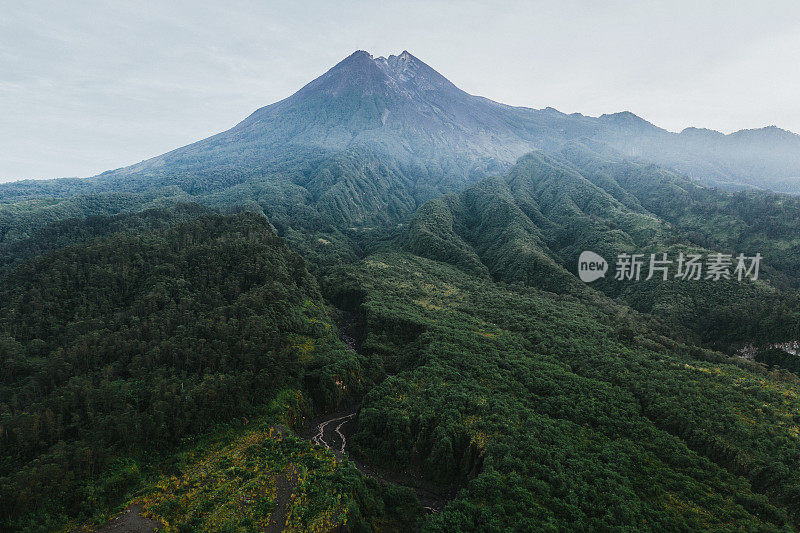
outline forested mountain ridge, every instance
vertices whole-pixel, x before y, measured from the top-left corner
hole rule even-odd
[[[0,183],[0,249],[17,246],[53,221],[120,214],[193,202],[227,213],[244,209],[264,214],[275,228],[303,253],[330,264],[333,253],[320,253],[318,242],[331,242],[339,258],[362,257],[367,242],[405,222],[426,201],[508,171],[520,157],[534,149],[558,155],[577,142],[636,161],[655,161],[712,184],[736,187],[768,186],[773,179],[789,185],[800,172],[794,158],[800,151],[798,136],[773,128],[723,136],[696,129],[673,135],[629,113],[589,117],[577,114],[567,115],[550,108],[539,110],[508,106],[464,92],[409,52],[379,59],[359,50],[286,99],[259,109],[230,130],[129,167],[109,171],[93,178]],[[692,138],[706,144],[692,148]],[[653,173],[653,179],[662,179],[665,174]]]
[[[57,527],[59,522],[76,516],[91,517],[138,487],[155,466],[186,443],[216,427],[271,413],[272,418],[291,424],[314,409],[334,408],[369,382],[363,360],[340,342],[315,282],[299,256],[289,251],[262,217],[247,213],[231,217],[204,216],[153,230],[132,229],[51,252],[21,265],[0,282],[0,440],[3,452],[0,470],[2,527],[16,529]]]
[[[463,488],[442,513],[430,516],[423,526],[424,531],[607,529],[622,527],[638,530],[768,530],[797,526],[797,473],[790,465],[800,458],[796,428],[800,418],[797,379],[731,361],[717,354],[682,344],[655,332],[645,320],[611,300],[556,294],[519,285],[497,283],[442,263],[405,253],[376,254],[334,272],[324,283],[332,300],[355,304],[366,323],[365,351],[380,355],[392,375],[367,393],[363,400],[353,441],[359,453],[377,463],[408,465],[441,482],[458,483]]]
[[[463,92],[428,65],[407,52],[387,58],[374,58],[365,51],[357,51],[291,96],[260,109],[229,130],[129,167],[113,170],[87,180],[26,181],[0,185],[0,203],[36,198],[63,198],[80,194],[158,191],[174,187],[201,203],[234,204],[244,195],[268,213],[282,205],[276,198],[294,197],[314,209],[320,193],[306,190],[307,182],[326,183],[322,172],[344,152],[366,150],[394,172],[375,176],[391,191],[401,188],[418,203],[508,169],[522,155],[534,149],[560,150],[566,142],[593,138],[629,157],[673,168],[709,184],[735,188],[767,188],[796,193],[800,171],[800,137],[774,127],[739,132],[729,135],[693,128],[676,135],[659,128],[628,112],[593,117],[563,113],[551,108],[539,110],[505,105]],[[333,191],[330,183],[325,189],[345,205],[368,191],[358,189]]]
[[[1,281],[3,488],[4,523],[24,530],[91,516],[141,492],[148,512],[171,525],[209,530],[224,526],[255,527],[269,520],[277,478],[297,467],[302,474],[289,519],[301,529],[317,524],[389,524],[397,520],[426,531],[556,527],[701,528],[770,530],[797,523],[796,478],[798,406],[797,379],[759,367],[735,365],[721,356],[666,337],[624,305],[570,283],[562,295],[523,285],[495,283],[480,258],[470,273],[411,254],[381,253],[330,270],[321,283],[328,300],[363,319],[361,355],[344,348],[302,259],[288,251],[263,217],[248,213],[226,218],[201,214],[152,229],[148,218],[169,220],[169,216],[134,217],[130,230],[114,233],[90,232],[88,241],[52,251],[19,265]],[[301,416],[332,409],[349,399],[361,401],[351,452],[378,465],[418,469],[427,480],[462,489],[442,513],[422,517],[407,493],[387,492],[347,465],[293,437],[275,434],[275,423],[296,423]],[[217,424],[228,424],[232,432],[221,439],[202,437]],[[539,252],[552,255],[542,231]],[[185,450],[175,467],[168,466],[176,450]],[[491,191],[498,179],[477,185]],[[110,229],[125,219],[109,218]],[[241,427],[246,417],[256,426]]]
[[[629,113],[589,117],[507,106],[467,94],[409,53],[377,59],[360,50],[287,99],[258,110],[231,130],[124,169],[87,179],[0,185],[0,529],[55,530],[100,522],[132,501],[173,530],[262,530],[280,517],[293,530],[405,531],[596,530],[796,530],[800,525],[800,397],[796,364],[767,344],[800,338],[800,197],[762,191],[721,189],[790,182],[796,165],[797,136],[772,128],[727,136],[697,129],[671,134]],[[577,257],[586,249],[612,260],[618,252],[763,253],[761,281],[614,283],[610,278],[587,285],[576,277]],[[352,411],[347,450],[334,453],[300,436],[307,420],[346,408]],[[391,475],[405,474],[439,491],[444,504],[426,514],[412,491]],[[729,356],[737,344],[755,344],[761,365]],[[367,464],[390,473],[380,482]]]
[[[91,216],[60,219],[45,225],[32,224],[26,234],[0,241],[0,276],[18,264],[35,257],[67,246],[79,244],[92,239],[105,237],[122,231],[133,233],[165,228],[180,222],[206,215],[215,214],[213,210],[197,204],[185,203],[178,203],[170,209],[162,209],[152,208],[123,213],[105,217],[99,212],[90,209]]]
[[[416,254],[452,264],[472,273],[481,273],[506,282],[517,282],[555,292],[585,294],[586,286],[575,277],[578,255],[588,249],[612,261],[620,253],[670,253],[675,256],[681,251],[763,254],[762,281],[754,283],[699,281],[691,285],[671,279],[623,284],[607,278],[591,285],[613,297],[618,297],[636,309],[660,317],[671,328],[689,327],[703,339],[728,349],[734,343],[796,338],[800,333],[800,317],[797,313],[800,245],[796,228],[800,226],[800,200],[796,197],[745,192],[733,193],[711,189],[652,165],[632,163],[601,147],[572,143],[558,153],[534,152],[524,157],[502,177],[486,179],[457,195],[449,195],[426,203],[416,213],[409,226],[406,247]]]
[[[710,185],[731,189],[764,189],[795,194],[800,193],[800,177],[796,171],[800,162],[799,135],[775,126],[737,131],[727,135],[711,130],[700,128],[687,128],[677,134],[654,127],[643,128],[639,135],[629,133],[632,128],[627,122],[643,120],[627,112],[610,116],[607,120],[615,124],[610,132],[594,138],[606,143],[632,159],[655,163],[688,175]]]

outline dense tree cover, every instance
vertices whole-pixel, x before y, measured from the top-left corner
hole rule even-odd
[[[758,363],[763,363],[771,367],[778,367],[789,371],[800,376],[800,357],[785,350],[780,348],[768,347],[763,347],[756,352],[755,359]]]
[[[80,219],[93,216],[104,216],[134,212],[146,209],[172,206],[176,203],[189,201],[184,193],[175,187],[163,189],[155,189],[141,194],[125,193],[92,194],[64,197],[43,196],[10,203],[0,203],[0,245],[4,254],[13,252],[5,248],[26,239],[35,238],[38,231],[53,223],[67,219]]]
[[[421,528],[432,531],[565,528],[768,529],[798,524],[798,386],[793,374],[732,362],[692,344],[726,347],[735,342],[767,342],[800,337],[796,224],[800,217],[796,199],[776,195],[713,191],[658,168],[624,161],[602,147],[573,144],[556,154],[533,153],[504,175],[416,206],[441,189],[418,189],[426,172],[361,146],[337,153],[303,154],[245,174],[220,174],[220,184],[197,183],[166,190],[28,200],[0,205],[0,360],[0,427],[3,524],[19,528],[50,527],[104,513],[142,489],[152,515],[187,528],[254,527],[269,519],[274,485],[288,464],[305,465],[304,484],[292,515],[296,528],[342,524],[365,527],[417,521],[419,511],[406,493],[380,487],[356,471],[292,437],[279,441],[265,437],[273,424],[328,409],[347,399],[362,402],[352,448],[361,458],[463,490],[443,512],[426,518]],[[643,282],[623,286],[602,280],[588,287],[573,275],[576,256],[586,248],[612,258],[617,252],[758,251],[764,255],[763,283]],[[363,316],[363,356],[344,348],[316,286],[321,275],[328,299]],[[207,437],[221,425],[242,423],[245,417],[260,427],[217,440]],[[275,410],[271,401],[289,386],[302,393],[302,405]],[[250,211],[231,217],[217,216],[187,199],[224,211]],[[311,264],[290,252],[272,228]],[[766,364],[788,368],[793,360],[770,360]],[[264,491],[259,499],[246,496],[249,489]],[[186,458],[172,457],[189,446]]]
[[[67,197],[91,192],[94,184],[88,180],[76,178],[61,178],[46,180],[23,180],[3,183],[0,189],[0,204],[18,203],[27,200],[44,197],[51,198]]]
[[[408,53],[381,61],[359,51],[289,99],[261,109],[227,132],[138,164],[89,179],[0,184],[0,529],[54,529],[100,519],[136,495],[149,513],[182,530],[257,529],[269,524],[281,483],[294,485],[286,524],[297,529],[421,529],[428,531],[620,529],[656,530],[770,530],[800,526],[800,406],[796,360],[771,350],[758,351],[758,364],[732,360],[706,348],[800,338],[800,201],[796,196],[714,190],[646,162],[630,160],[589,138],[723,185],[766,183],[797,191],[786,169],[797,169],[797,138],[774,128],[723,136],[699,129],[671,135],[627,112],[596,118],[508,107],[466,94]],[[577,255],[585,249],[603,254],[695,251],[764,254],[763,282],[660,282],[582,284],[574,275]],[[423,517],[409,491],[368,481],[356,468],[290,433],[306,416],[339,407],[344,402],[361,402],[351,448],[360,458],[461,491],[440,513]],[[362,324],[360,354],[342,344],[317,279],[329,301],[356,314]]]
[[[275,235],[264,218],[247,213],[231,217],[203,217],[158,231],[125,232],[53,252],[17,267],[0,285],[0,450],[2,520],[5,525],[46,524],[47,517],[86,516],[122,495],[112,487],[137,484],[135,471],[122,474],[132,479],[96,484],[91,480],[114,469],[120,458],[168,450],[187,438],[242,416],[253,416],[286,384],[307,388],[317,408],[336,405],[346,394],[357,394],[369,378],[362,373],[362,360],[339,341],[317,289],[302,260]]]
[[[797,230],[800,225],[800,197],[759,191],[728,192],[703,186],[694,181],[652,165],[644,165],[627,161],[600,145],[570,144],[560,154],[577,167],[585,178],[617,196],[616,191],[624,191],[625,199],[635,207],[644,209],[669,223],[669,230],[673,240],[684,240],[696,246],[729,252],[761,252],[765,257],[765,275],[771,282],[780,286],[800,287],[800,235]],[[603,184],[612,184],[616,189]]]
[[[569,145],[559,156],[536,152],[521,159],[504,177],[486,179],[458,195],[446,196],[426,203],[416,212],[409,229],[407,247],[416,254],[452,264],[468,272],[563,293],[585,295],[588,288],[575,277],[578,255],[585,250],[597,252],[611,262],[611,273],[591,286],[661,320],[668,331],[684,330],[684,338],[725,348],[736,342],[762,342],[793,339],[800,335],[800,293],[797,288],[800,251],[800,200],[783,196],[710,190],[658,168],[640,165],[595,152],[581,145]],[[613,280],[614,262],[618,253],[666,254],[674,260],[680,252],[707,254],[719,251],[727,253],[763,254],[760,282],[655,280],[645,281],[646,265],[640,282],[622,283]],[[759,218],[769,212],[766,222]]]
[[[192,164],[199,167],[194,174],[174,173],[159,166],[142,169],[147,177],[144,181],[122,178],[91,188],[91,192],[42,188],[36,195],[16,197],[0,185],[0,255],[19,262],[19,252],[31,243],[38,244],[56,232],[87,217],[103,217],[117,215],[137,215],[140,211],[168,208],[178,205],[198,204],[225,214],[246,210],[266,215],[279,235],[286,238],[316,266],[333,264],[338,259],[350,261],[363,255],[363,248],[376,239],[372,232],[382,235],[393,230],[397,224],[409,218],[421,203],[453,188],[451,184],[432,185],[447,175],[464,172],[451,166],[440,167],[435,163],[403,162],[368,145],[357,145],[340,151],[292,147],[269,161],[260,161],[261,148],[252,148],[253,161],[239,153],[203,162],[192,159]],[[314,252],[320,242],[334,244],[338,258],[329,249],[319,253]],[[131,226],[138,229],[132,218]]]
[[[367,332],[364,349],[381,355],[391,376],[367,393],[362,404],[354,444],[363,456],[385,464],[415,465],[423,475],[441,482],[466,484],[457,497],[441,514],[429,518],[424,529],[433,531],[515,530],[632,527],[639,529],[768,529],[799,520],[798,474],[793,467],[800,458],[797,428],[800,423],[800,401],[797,381],[781,381],[757,367],[741,368],[709,352],[683,345],[654,333],[624,307],[602,298],[590,300],[497,283],[409,255],[377,255],[328,278],[332,298],[353,301],[352,294],[359,294]]]
[[[99,238],[123,231],[133,233],[163,228],[204,215],[212,214],[211,209],[195,204],[177,204],[169,209],[151,209],[110,216],[95,214],[82,218],[71,218],[55,221],[43,226],[35,225],[29,229],[30,236],[23,238],[10,238],[0,243],[0,272],[7,270],[24,261],[67,246],[79,244],[94,238]]]

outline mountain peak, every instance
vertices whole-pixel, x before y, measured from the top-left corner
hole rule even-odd
[[[331,68],[321,76],[310,82],[286,101],[294,100],[304,95],[317,94],[338,95],[355,91],[366,95],[380,93],[386,80],[386,75],[377,66],[375,60],[371,54],[364,50],[356,50]]]
[[[712,129],[695,127],[689,126],[691,127],[684,128],[679,134],[686,137],[701,138],[718,138],[726,136],[721,132]]]
[[[621,128],[630,132],[642,133],[645,132],[661,132],[662,130],[648,121],[629,111],[624,111],[613,113],[600,115],[599,120],[615,128]]]
[[[298,154],[332,154],[351,149],[368,150],[409,168],[437,168],[436,183],[462,184],[479,176],[501,173],[523,155],[535,149],[560,150],[564,143],[584,139],[604,143],[623,154],[659,163],[693,175],[707,176],[715,184],[719,174],[708,170],[730,154],[746,154],[749,173],[753,169],[768,177],[795,175],[799,137],[774,127],[726,136],[690,129],[682,135],[668,133],[629,111],[593,117],[578,114],[566,115],[552,108],[540,110],[508,106],[461,91],[437,71],[405,49],[397,55],[375,57],[366,50],[355,50],[333,67],[289,97],[259,109],[230,130],[127,169],[115,172],[114,176],[152,175],[169,166],[177,172],[206,173],[203,161],[254,168],[285,164],[281,158],[294,158]],[[726,144],[730,151],[713,148],[707,139]],[[773,154],[768,162],[762,154]],[[759,147],[744,151],[741,146]],[[208,178],[213,184],[217,173]],[[425,184],[421,190],[434,190]],[[687,145],[693,150],[687,157]]]
[[[356,50],[351,54],[341,61],[340,60],[339,65],[346,64],[354,62],[358,62],[373,61],[373,56],[368,51],[362,50]]]
[[[356,50],[321,76],[307,85],[294,95],[320,93],[331,95],[359,93],[366,95],[397,93],[409,97],[425,93],[440,92],[452,96],[454,92],[461,92],[458,88],[438,72],[406,50],[397,55],[375,57],[366,50]]]
[[[406,85],[413,84],[417,89],[426,90],[459,90],[441,74],[406,50],[397,55],[391,55],[387,58],[379,57],[374,59],[375,64],[395,83]]]
[[[374,65],[374,57],[368,52],[364,50],[357,50],[332,67],[323,77],[332,72],[352,70],[353,69],[362,69],[369,68]]]
[[[773,125],[760,128],[738,130],[728,136],[746,145],[751,146],[761,143],[768,146],[772,149],[779,145],[784,145],[790,147],[795,147],[800,139],[800,135]]]

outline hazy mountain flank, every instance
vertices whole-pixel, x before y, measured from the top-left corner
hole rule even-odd
[[[461,91],[443,76],[410,53],[375,58],[365,51],[357,51],[286,99],[259,109],[230,130],[132,166],[111,171],[86,181],[62,181],[14,183],[0,187],[0,197],[7,199],[35,195],[63,195],[109,191],[138,191],[175,185],[190,195],[199,196],[245,183],[259,183],[259,191],[275,186],[309,193],[308,203],[313,203],[336,183],[329,183],[324,190],[308,191],[308,182],[317,182],[329,163],[351,151],[370,152],[402,176],[394,177],[410,187],[415,200],[426,199],[507,169],[521,156],[534,149],[557,150],[570,140],[595,139],[631,158],[653,162],[683,172],[708,184],[736,188],[764,188],[797,193],[800,173],[800,136],[775,127],[740,131],[730,135],[692,127],[677,134],[659,128],[628,112],[592,117],[575,114],[568,115],[551,108],[539,110],[505,105]]]

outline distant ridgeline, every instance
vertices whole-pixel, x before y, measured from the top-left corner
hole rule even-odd
[[[417,211],[410,224],[407,247],[416,254],[455,265],[468,272],[498,280],[583,296],[590,291],[575,275],[579,253],[590,249],[610,259],[621,253],[664,253],[720,251],[731,254],[743,250],[765,256],[759,281],[705,280],[690,283],[672,278],[622,284],[606,278],[590,286],[660,320],[673,335],[681,332],[694,342],[705,342],[724,349],[741,342],[766,342],[772,339],[790,340],[800,337],[800,197],[749,191],[729,192],[709,189],[657,167],[600,154],[581,144],[570,144],[557,154],[530,153],[502,177],[486,179],[456,195],[450,195],[428,202]]]
[[[375,58],[359,50],[288,98],[259,109],[232,129],[126,168],[109,171],[88,180],[67,179],[0,184],[0,203],[11,204],[27,200],[26,207],[43,213],[43,219],[129,210],[145,204],[179,198],[226,209],[240,204],[264,211],[275,225],[333,228],[399,221],[412,213],[421,202],[506,170],[530,150],[560,151],[570,141],[592,139],[632,160],[652,162],[686,174],[706,184],[737,189],[764,189],[800,193],[800,136],[774,127],[726,134],[691,127],[680,134],[667,132],[628,112],[594,117],[509,106],[467,94],[409,52],[387,58]],[[8,212],[0,220],[0,238],[23,231],[7,220]],[[101,201],[90,196],[102,193],[116,193]]]
[[[288,482],[287,526],[299,530],[401,530],[448,531],[557,529],[768,530],[800,528],[800,407],[797,356],[768,349],[773,344],[800,339],[800,197],[760,189],[799,192],[800,140],[776,127],[724,135],[697,128],[670,134],[627,112],[596,118],[507,106],[465,93],[408,52],[382,59],[358,51],[289,98],[258,110],[231,130],[129,167],[91,178],[0,184],[0,530],[65,529],[101,522],[134,499],[171,528],[188,530],[257,529],[268,526]],[[762,254],[759,281],[654,279],[620,284],[610,276],[585,285],[576,275],[577,258],[588,249],[610,260],[621,253]],[[296,436],[311,416],[359,405],[347,448],[359,461],[419,476],[453,498],[440,513],[425,514],[410,490],[369,480],[354,466]],[[339,340],[342,317],[357,325],[358,353]],[[755,363],[728,357],[735,346],[762,346]]]

